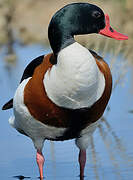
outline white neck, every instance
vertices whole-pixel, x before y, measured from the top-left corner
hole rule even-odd
[[[58,106],[73,109],[77,109],[86,107],[90,107],[92,105],[101,97],[104,90],[105,84],[105,80],[103,75],[98,68],[95,60],[91,53],[90,54],[89,50],[79,44],[79,43],[76,42],[61,50],[58,55],[57,60],[57,64],[53,66],[51,70],[50,69],[50,73],[47,71],[44,78],[44,84],[46,92],[49,98]]]

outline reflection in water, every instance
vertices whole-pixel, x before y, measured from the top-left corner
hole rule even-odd
[[[130,169],[132,173],[133,169],[133,159],[127,155],[126,149],[122,143],[121,139],[115,133],[110,125],[107,120],[103,117],[97,127],[98,132],[104,144],[105,148],[106,152],[107,151],[109,159],[110,159],[112,169],[116,179],[124,179],[123,177],[123,173],[127,174],[126,173],[126,168],[128,170]],[[90,145],[88,149],[88,155],[89,159],[88,160],[91,165],[93,172],[94,172],[93,179],[97,179],[95,180],[105,179],[104,175],[105,173],[106,172],[101,172],[101,166],[102,168],[101,160],[102,162],[102,157],[100,157],[98,151],[97,153],[95,143],[93,135],[93,133],[90,137],[89,142],[90,140]],[[53,169],[55,170],[56,168],[55,157],[54,142],[51,142],[51,156],[53,157],[52,162],[53,160]],[[78,179],[82,180],[86,179],[89,177],[81,177]],[[55,180],[56,178],[56,171],[54,174]],[[87,176],[89,175],[90,172],[88,172]],[[90,178],[88,179],[92,179],[93,178]],[[104,163],[104,158],[103,161]]]
[[[20,180],[26,179],[29,179],[31,177],[25,177],[21,175],[20,176],[16,176],[12,177]]]
[[[114,171],[117,177],[118,180],[121,176],[120,173],[120,171],[118,161],[116,159],[114,154],[115,152],[112,145],[113,145],[113,140],[116,140],[114,139],[112,140],[107,134],[107,133],[103,127],[102,124],[98,124],[100,125],[98,127],[100,135],[104,143],[110,159],[112,163]]]
[[[54,142],[52,141],[50,141],[50,149],[51,153],[52,165],[53,169],[52,167],[54,177],[56,177],[56,164],[55,151]]]
[[[104,144],[107,152],[110,159],[111,164],[112,162],[113,171],[118,179],[123,179],[123,171],[121,165],[125,165],[124,166],[124,167],[128,167],[128,170],[130,167],[132,171],[133,169],[133,164],[132,166],[133,159],[127,155],[126,149],[123,145],[120,138],[118,138],[118,137],[112,129],[110,125],[106,119],[104,118],[102,118],[100,123],[97,128]],[[98,162],[101,159],[97,158],[98,154],[95,149],[95,145],[93,140],[93,136],[91,136],[91,154],[89,154],[89,156],[92,155],[93,163],[93,167],[95,175],[95,179],[98,180],[100,179],[98,172]],[[121,163],[122,160],[122,164]]]
[[[132,167],[133,169],[133,159],[127,155],[126,149],[122,143],[121,139],[118,137],[112,129],[110,125],[106,119],[104,118],[102,118],[102,122],[104,122],[104,125],[105,123],[107,129],[110,134],[110,136],[111,134],[113,139],[115,143],[116,148],[115,146],[115,150],[117,150],[119,155],[124,162],[125,163]]]
[[[91,134],[90,139],[90,145],[91,149],[90,147],[91,153],[90,154],[92,157],[92,162],[94,171],[95,177],[96,180],[99,180],[98,167],[98,163],[97,165],[98,161],[97,154],[95,148],[93,136]]]

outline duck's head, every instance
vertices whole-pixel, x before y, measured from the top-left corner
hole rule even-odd
[[[74,3],[66,6],[61,9],[54,14],[56,15],[53,16],[49,25],[48,33],[51,46],[55,54],[57,54],[60,50],[74,42],[74,35],[79,35],[86,34],[97,33],[119,40],[123,40],[128,39],[128,36],[122,34],[117,32],[111,28],[109,21],[109,16],[104,14],[102,10],[98,7],[92,4],[86,3]]]

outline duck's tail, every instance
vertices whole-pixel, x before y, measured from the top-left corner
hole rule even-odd
[[[2,110],[7,110],[11,108],[13,108],[13,99],[9,100],[2,108]]]

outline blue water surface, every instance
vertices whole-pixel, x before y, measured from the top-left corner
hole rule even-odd
[[[91,179],[92,180],[112,180],[117,179],[128,180],[132,180],[133,174],[133,145],[132,141],[133,135],[133,114],[128,112],[133,109],[132,79],[132,71],[130,66],[124,78],[124,86],[118,85],[113,91],[108,108],[109,110],[104,113],[104,118],[92,137],[90,137],[90,145],[87,152],[87,162],[85,172],[85,180]],[[12,114],[12,110],[4,111],[0,110],[1,123],[0,124],[0,140],[1,144],[0,149],[0,180],[17,179],[38,179],[38,168],[36,164],[36,152],[31,140],[27,137],[20,134],[8,124],[8,119]],[[45,179],[50,180],[79,180],[78,154],[78,150],[73,140],[62,142],[53,142],[47,141],[45,142],[43,152],[46,160],[44,167]],[[1,49],[0,60],[0,92],[1,96],[0,101],[0,107],[13,96],[16,88],[20,80],[24,69],[29,62],[36,57],[46,53],[50,52],[49,48],[45,48],[39,45],[35,45],[23,46],[16,44],[13,46],[17,56],[17,60],[14,65],[10,65],[4,60],[5,56],[5,48]],[[107,56],[107,60],[109,63],[109,56]],[[122,60],[118,57],[118,62]],[[115,74],[113,77],[115,82]],[[120,69],[116,70],[120,72]]]

